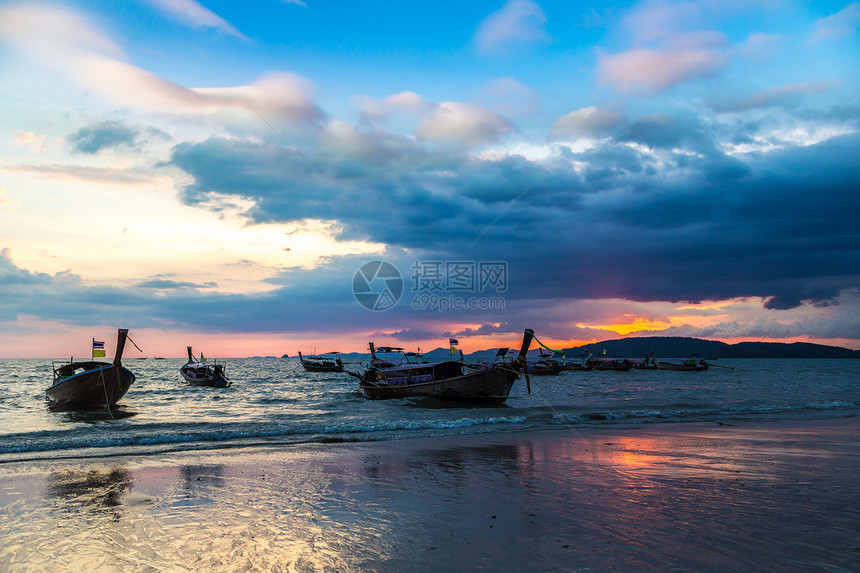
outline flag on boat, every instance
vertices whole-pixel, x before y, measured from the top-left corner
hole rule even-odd
[[[102,357],[106,356],[104,345],[105,345],[105,341],[97,341],[93,338],[92,347],[92,358]]]
[[[456,347],[458,345],[458,341],[457,340],[453,338],[449,338],[450,352],[452,354],[456,353],[457,350]]]

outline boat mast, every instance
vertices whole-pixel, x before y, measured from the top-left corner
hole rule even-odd
[[[518,365],[525,363],[527,353],[529,349],[530,344],[534,337],[534,333],[533,329],[526,329],[524,332],[523,342],[518,356],[513,362]]]
[[[115,356],[113,363],[116,366],[121,366],[121,360],[124,349],[125,344],[127,337],[128,329],[118,329],[117,346]]]

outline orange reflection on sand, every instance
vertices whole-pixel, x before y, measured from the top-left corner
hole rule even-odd
[[[589,439],[575,439],[564,442],[527,443],[518,450],[518,461],[522,464],[529,464],[535,462],[572,461],[598,463],[629,468],[645,468],[666,463],[671,457],[661,453],[661,440],[647,438],[620,438],[616,441],[596,441]]]
[[[555,463],[562,465],[572,462],[592,465],[596,464],[610,470],[615,476],[622,477],[627,481],[649,480],[659,476],[680,477],[713,476],[715,471],[721,474],[749,470],[744,456],[733,456],[717,447],[717,443],[703,443],[697,440],[684,444],[670,436],[652,436],[644,433],[633,436],[604,436],[602,441],[584,437],[562,442],[541,442],[524,444],[518,449],[517,462],[522,472],[527,473],[534,464]]]

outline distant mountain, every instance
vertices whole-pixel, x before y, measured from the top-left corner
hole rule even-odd
[[[730,346],[723,357],[728,358],[790,358],[794,357],[801,358],[860,358],[860,351],[855,351],[847,348],[799,342],[791,343],[777,343],[743,342]]]
[[[695,354],[704,359],[723,358],[860,358],[860,352],[846,348],[808,343],[799,343],[743,342],[734,344],[688,337],[631,337],[631,338],[608,340],[596,343],[564,349],[567,358],[575,358],[589,352],[595,356],[604,354],[609,357],[618,356],[633,358],[647,356],[651,351],[658,359],[673,358],[685,358]],[[493,361],[498,348],[490,348],[465,355],[470,361]],[[450,356],[449,348],[440,347],[424,353],[425,360],[431,361],[447,360]],[[340,356],[346,362],[367,362],[370,358],[370,353],[345,353]],[[539,350],[533,349],[529,351],[529,357],[536,357]],[[513,350],[518,353],[519,344]]]
[[[860,358],[860,352],[841,347],[804,343],[745,342],[734,344],[728,344],[724,342],[683,337],[633,337],[624,339],[609,340],[564,350],[568,356],[582,354],[587,351],[594,355],[602,355],[605,349],[607,356],[618,356],[633,357],[644,356],[652,352],[659,358],[681,358],[696,354],[703,358]]]
[[[723,356],[725,349],[731,346],[722,342],[683,337],[637,337],[621,339],[608,340],[572,348],[565,349],[565,354],[569,356],[577,356],[588,352],[592,355],[599,356],[605,355],[609,357],[618,356],[633,358],[649,355],[652,351],[657,358],[672,358],[687,357],[696,354],[704,358]]]

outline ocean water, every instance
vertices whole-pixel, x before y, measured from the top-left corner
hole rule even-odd
[[[398,440],[407,438],[630,424],[705,422],[720,423],[847,417],[856,415],[860,406],[860,360],[782,360],[748,359],[722,360],[705,372],[639,371],[622,372],[568,371],[557,377],[531,377],[531,393],[521,376],[504,406],[478,407],[416,399],[373,401],[361,397],[356,379],[343,373],[310,373],[303,370],[297,359],[252,358],[225,360],[233,386],[223,389],[186,386],[178,372],[185,359],[129,360],[123,363],[138,379],[113,411],[56,411],[49,406],[44,394],[51,381],[51,359],[0,359],[0,462],[66,458],[88,458],[264,445]]]

